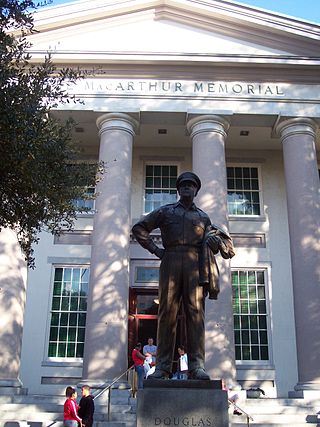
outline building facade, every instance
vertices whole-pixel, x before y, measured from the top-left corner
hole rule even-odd
[[[0,385],[18,385],[19,381],[33,393],[53,393],[67,385],[87,380],[93,383],[115,378],[127,369],[135,341],[146,343],[149,336],[156,337],[158,273],[160,261],[140,247],[132,238],[130,230],[136,220],[156,207],[177,200],[175,181],[180,172],[191,170],[198,174],[203,184],[195,203],[208,213],[213,223],[228,228],[234,240],[236,255],[231,261],[218,260],[221,276],[221,291],[218,301],[206,300],[206,368],[213,379],[222,378],[241,384],[243,388],[258,386],[267,390],[269,396],[286,396],[290,390],[320,390],[318,355],[320,351],[320,244],[319,165],[320,136],[318,128],[320,121],[320,26],[259,10],[230,1],[157,0],[114,2],[105,0],[72,3],[40,10],[35,16],[35,26],[40,32],[30,36],[32,57],[35,63],[50,51],[57,66],[74,66],[86,72],[86,76],[69,90],[84,102],[62,106],[53,113],[62,118],[73,117],[77,123],[73,137],[81,149],[81,160],[106,162],[106,174],[95,190],[97,197],[88,214],[79,215],[74,231],[56,237],[44,232],[36,249],[36,269],[26,273],[18,262],[10,270],[2,269],[3,290],[12,289],[10,304],[5,305],[7,338],[2,357],[6,358]],[[177,343],[186,345],[182,307],[178,321]],[[3,262],[8,266],[15,246],[3,246]],[[155,230],[154,239],[161,245],[160,233]],[[2,299],[8,298],[8,293],[2,291]]]

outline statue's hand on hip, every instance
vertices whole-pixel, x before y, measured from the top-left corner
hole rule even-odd
[[[155,253],[155,254],[158,258],[162,259],[165,253],[165,250],[162,248],[157,247],[154,253]]]

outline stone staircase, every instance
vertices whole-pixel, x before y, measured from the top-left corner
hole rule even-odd
[[[233,415],[233,408],[229,407],[229,427],[244,427],[249,425],[253,427],[300,427],[308,425],[320,427],[320,419],[317,421],[317,414],[320,410],[320,395],[318,400],[296,399],[277,399],[273,398],[247,399],[239,403],[240,407],[252,416],[253,420],[248,425],[245,415],[239,416]],[[61,396],[31,395],[0,395],[0,427],[63,427],[63,405],[65,398]],[[94,427],[136,427],[136,405],[137,399],[131,397],[130,389],[114,389],[111,394],[111,404],[110,419],[108,420],[108,408],[107,395],[103,395],[95,401],[96,410]]]
[[[252,399],[247,399],[238,405],[254,419],[248,424],[253,427],[263,427],[267,426],[274,427],[300,427],[308,425],[316,427],[318,422],[318,427],[320,427],[320,419],[317,418],[317,414],[320,410],[320,395],[318,400],[296,399],[266,398]],[[246,416],[237,416],[232,414],[233,412],[232,407],[229,410],[229,414],[230,427],[244,427],[248,425]]]

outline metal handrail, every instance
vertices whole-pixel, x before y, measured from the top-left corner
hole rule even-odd
[[[250,420],[253,421],[254,421],[254,420],[250,414],[249,414],[236,404],[231,400],[229,398],[228,401],[232,406],[233,404],[233,407],[241,412],[246,416],[247,422],[247,426],[251,425],[250,424]]]
[[[93,397],[94,400],[98,398],[107,391],[108,391],[108,410],[107,417],[108,423],[110,420],[110,416],[111,396],[111,390],[113,385],[121,378],[125,375],[129,373],[130,371],[134,369],[134,365],[133,365],[130,367],[116,378],[109,384],[107,385],[95,395]]]

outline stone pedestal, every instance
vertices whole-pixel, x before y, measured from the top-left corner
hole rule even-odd
[[[199,427],[203,426],[212,427],[228,427],[229,423],[228,416],[228,407],[227,392],[221,389],[221,381],[175,380],[144,380],[144,389],[138,390],[137,413],[137,427],[173,426],[182,427],[188,426]]]

